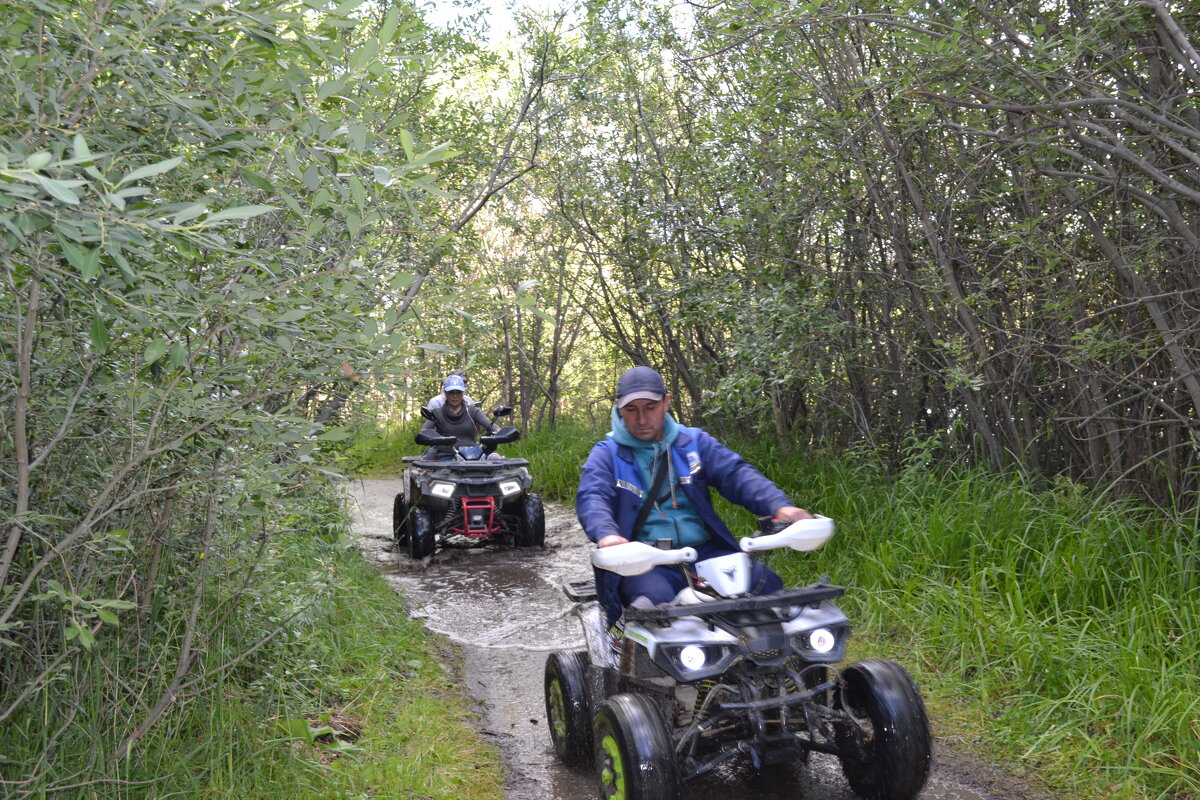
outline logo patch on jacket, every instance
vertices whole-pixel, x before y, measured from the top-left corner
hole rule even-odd
[[[690,474],[695,474],[703,469],[699,453],[696,451],[688,451],[686,454],[686,458],[688,465]]]

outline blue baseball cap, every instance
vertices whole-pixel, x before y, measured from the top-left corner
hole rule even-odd
[[[620,378],[617,385],[617,395],[616,404],[618,408],[622,408],[629,402],[640,399],[650,399],[656,401],[661,401],[667,393],[664,381],[658,372],[647,366],[637,366],[626,371]]]
[[[466,384],[463,378],[457,375],[450,375],[445,380],[442,387],[443,392],[456,391],[466,391]]]

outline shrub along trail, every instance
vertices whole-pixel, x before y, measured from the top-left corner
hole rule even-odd
[[[560,588],[562,581],[589,577],[588,546],[570,507],[548,503],[546,547],[540,550],[512,550],[493,547],[439,550],[427,566],[410,561],[406,553],[396,554],[391,541],[392,502],[401,482],[393,479],[360,479],[350,484],[352,534],[367,557],[377,563],[407,600],[414,616],[424,617],[428,629],[460,645],[461,667],[469,692],[480,703],[480,735],[497,746],[504,762],[509,800],[582,800],[595,795],[591,773],[571,771],[558,763],[552,750],[543,707],[542,671],[547,651],[583,646],[576,621]],[[747,769],[725,769],[684,787],[684,800],[748,797],[764,800],[854,800],[835,760],[816,755],[808,766],[796,765],[769,770],[760,776]],[[1005,770],[957,754],[941,740],[936,745],[934,774],[921,796],[925,800],[1043,800],[1046,796]]]

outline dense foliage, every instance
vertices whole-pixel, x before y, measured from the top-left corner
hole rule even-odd
[[[1120,491],[1140,490],[1164,503],[1196,496],[1198,419],[1197,232],[1200,68],[1184,3],[926,3],[794,3],[754,0],[667,13],[655,3],[595,2],[560,47],[580,68],[577,80],[560,87],[573,122],[553,129],[553,159],[529,187],[563,233],[562,258],[598,334],[628,361],[665,367],[688,415],[772,432],[788,445],[865,446],[897,462],[907,440],[932,438],[991,467],[1012,464]]]
[[[6,737],[5,789],[15,797],[110,780],[145,780],[157,761],[151,746],[165,720],[235,676],[245,683],[266,680],[257,670],[329,588],[324,580],[279,580],[277,539],[286,529],[314,529],[308,488],[320,487],[319,450],[346,434],[329,428],[351,389],[379,375],[389,353],[407,354],[414,330],[399,328],[408,289],[433,264],[448,197],[429,170],[454,156],[439,129],[478,117],[478,110],[439,99],[432,76],[449,74],[442,57],[470,62],[471,48],[428,29],[405,3],[350,3],[183,0],[164,2],[4,2],[0,34],[0,310],[5,334],[0,346],[0,500],[5,510],[0,552],[0,721]],[[445,165],[443,185],[466,188],[481,164]]]

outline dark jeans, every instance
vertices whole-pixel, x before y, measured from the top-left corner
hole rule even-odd
[[[644,596],[654,605],[671,602],[680,591],[687,586],[686,578],[677,566],[659,566],[644,574],[622,578],[619,587],[619,594],[623,605],[627,606],[637,597]],[[773,593],[783,588],[782,579],[764,563],[751,559],[752,571],[749,593],[759,595]],[[737,552],[723,545],[706,545],[697,549],[699,560]]]

